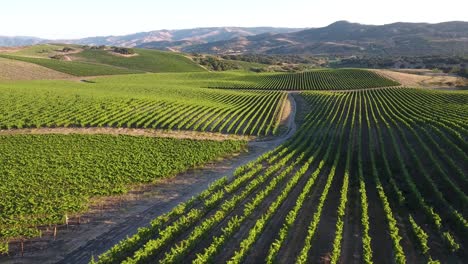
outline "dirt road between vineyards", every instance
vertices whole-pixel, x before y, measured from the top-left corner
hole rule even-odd
[[[103,198],[95,201],[91,206],[91,210],[80,218],[80,225],[73,223],[67,227],[60,227],[55,242],[51,231],[45,232],[42,238],[35,239],[26,243],[24,256],[13,256],[0,258],[0,263],[89,263],[92,257],[96,257],[104,252],[123,239],[136,233],[139,227],[147,226],[152,219],[171,210],[176,205],[187,200],[201,192],[212,182],[224,176],[231,176],[236,168],[258,158],[262,154],[277,147],[292,137],[296,131],[295,117],[296,113],[296,102],[290,92],[288,96],[290,111],[283,111],[290,114],[286,124],[287,130],[282,136],[266,139],[256,139],[248,142],[248,151],[228,159],[211,163],[201,168],[193,169],[169,179],[162,180],[152,185],[140,186],[124,196]],[[14,251],[19,252],[19,243],[9,245]]]

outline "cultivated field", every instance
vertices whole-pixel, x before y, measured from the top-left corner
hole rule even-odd
[[[467,258],[468,214],[468,91],[440,91],[404,87],[381,72],[352,69],[326,69],[300,73],[207,72],[182,55],[136,49],[137,55],[119,57],[108,50],[73,47],[66,60],[50,59],[66,47],[59,45],[40,45],[1,55],[0,62],[11,72],[15,65],[27,67],[36,64],[81,77],[65,80],[0,81],[0,251],[6,263],[52,261],[46,258],[36,258],[37,252],[45,246],[48,256],[64,263],[260,263],[463,263]],[[80,216],[89,213],[90,201],[97,199],[114,199],[143,185],[159,193],[159,200],[149,200],[145,206],[137,203],[115,221],[104,216],[91,233],[78,228],[76,240],[71,230],[55,243],[39,237],[70,223],[80,223]],[[203,169],[185,174],[189,168],[200,168],[214,159],[219,169],[206,174]],[[241,152],[247,154],[233,163],[237,168],[227,169],[228,158]],[[33,72],[34,78],[49,79],[56,76]],[[63,251],[59,244],[74,244]],[[158,179],[170,179],[159,186]],[[27,75],[18,74],[12,79],[20,79]]]
[[[0,129],[47,127],[110,127],[151,128],[218,132],[253,135],[268,135],[277,133],[283,105],[287,95],[283,92],[273,91],[258,92],[246,91],[227,91],[198,88],[211,80],[216,74],[201,73],[183,74],[136,75],[97,79],[93,79],[93,83],[58,81],[22,82],[15,85],[16,89],[12,89],[10,84],[0,84],[0,99],[1,103]]]
[[[289,74],[274,74],[270,73],[257,75],[243,76],[239,76],[239,78],[215,84],[209,87],[228,89],[251,89],[274,90],[349,90],[370,88],[394,86],[400,85],[395,81],[391,80],[370,71],[354,69],[337,69],[335,70],[318,70],[306,72]]]
[[[438,260],[444,263],[466,260],[466,234],[468,226],[464,216],[467,210],[466,183],[467,93],[430,92],[406,88],[389,88],[383,90],[352,92],[308,92],[301,95],[309,102],[311,110],[295,137],[287,143],[236,171],[231,180],[219,180],[196,198],[178,206],[171,212],[153,220],[150,225],[117,245],[98,259],[98,263],[172,263],[177,262],[212,263],[264,263],[352,262],[361,263],[418,263]]]
[[[64,79],[72,77],[66,74],[49,69],[35,64],[0,58],[0,81],[26,80],[54,79]]]
[[[245,141],[210,141],[167,139],[147,137],[96,135],[55,135],[16,135],[0,136],[1,165],[0,170],[0,206],[2,210],[0,216],[0,242],[13,238],[29,238],[40,236],[41,232],[37,227],[61,224],[79,216],[79,213],[86,211],[89,198],[95,196],[118,194],[128,191],[129,184],[153,182],[157,179],[171,176],[188,169],[229,154],[242,151]],[[7,244],[2,243],[0,253],[8,250]]]

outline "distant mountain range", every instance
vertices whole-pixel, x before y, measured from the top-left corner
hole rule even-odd
[[[153,46],[168,48],[173,45],[179,46],[183,43],[192,44],[199,44],[227,40],[239,37],[244,37],[267,33],[288,33],[302,30],[304,29],[288,28],[260,27],[245,28],[247,27],[212,27],[208,28],[201,28],[174,30],[159,30],[147,32],[142,32],[128,35],[118,36],[103,36],[69,40],[49,40],[32,37],[6,37],[0,36],[0,46],[21,46],[52,42],[89,45],[103,45],[129,47],[144,46],[152,47]],[[161,44],[166,43],[167,45]]]
[[[240,37],[245,37],[268,33],[273,33],[277,34],[282,33],[288,33],[301,30],[302,29],[286,28],[260,27],[249,28],[235,27],[214,27],[210,28],[202,28],[175,30],[159,30],[155,31],[138,33],[130,35],[122,36],[94,37],[76,40],[71,41],[74,43],[93,45],[110,45],[130,47],[136,47],[134,46],[145,47],[160,46],[169,47],[173,45],[178,46],[185,43],[190,44],[198,44],[214,42],[227,40]],[[167,46],[160,44],[167,43]]]
[[[186,52],[227,54],[248,53],[282,54],[343,55],[391,55],[397,56],[436,55],[468,55],[468,22],[448,22],[436,24],[418,23],[395,23],[381,26],[365,25],[343,21],[338,21],[326,27],[310,29],[290,33],[274,34],[269,33],[254,36],[238,37],[233,39],[189,46],[181,49]]]
[[[8,47],[25,46],[38,44],[47,42],[47,40],[35,37],[19,36],[10,37],[8,36],[0,36],[0,47]]]
[[[382,55],[405,56],[442,55],[468,55],[468,22],[461,22],[457,21],[434,24],[422,23],[396,23],[378,26],[338,21],[326,27],[320,28],[303,29],[266,27],[256,28],[224,27],[190,29],[178,30],[161,30],[122,36],[94,37],[75,40],[60,40],[59,42],[94,45],[107,45],[150,48],[164,50],[201,53],[224,54],[260,53],[267,54],[299,54],[322,55]],[[52,41],[26,37],[14,38],[8,38],[0,37],[0,46],[28,45]]]

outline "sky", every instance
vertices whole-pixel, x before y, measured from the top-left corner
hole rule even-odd
[[[33,36],[50,39],[64,39],[94,36],[122,35],[145,31],[164,29],[179,29],[201,27],[234,26],[245,27],[265,26],[305,28],[325,26],[339,20],[368,24],[380,25],[395,22],[425,22],[434,23],[448,21],[468,21],[468,0],[388,0],[384,1],[374,0],[235,0],[228,1],[222,0],[88,0],[73,1],[53,0],[0,0],[0,36]]]

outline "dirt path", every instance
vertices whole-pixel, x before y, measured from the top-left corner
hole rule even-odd
[[[261,140],[253,140],[248,143],[248,152],[240,154],[227,160],[219,161],[209,164],[203,168],[193,169],[169,179],[160,181],[156,184],[137,188],[123,197],[114,197],[106,198],[107,202],[92,206],[90,212],[85,215],[81,216],[81,225],[71,225],[67,228],[63,227],[59,230],[57,240],[53,240],[52,232],[45,233],[43,237],[34,240],[25,244],[25,253],[23,257],[13,256],[0,258],[0,263],[88,263],[92,256],[98,256],[123,239],[136,233],[139,227],[146,226],[154,218],[169,211],[178,204],[201,192],[213,181],[224,176],[231,176],[236,168],[257,158],[265,152],[275,148],[293,136],[296,130],[295,118],[296,114],[296,103],[292,95],[288,94],[291,109],[287,124],[289,130],[280,137]],[[18,248],[17,244],[11,244],[12,249]]]
[[[125,128],[110,128],[106,127],[78,128],[62,128],[44,128],[22,129],[0,130],[0,135],[7,135],[30,134],[38,135],[51,134],[62,134],[66,135],[71,134],[80,134],[93,135],[97,134],[118,135],[144,136],[147,137],[159,137],[170,138],[185,139],[208,140],[220,141],[229,140],[253,140],[256,138],[252,136],[245,136],[228,134],[214,133],[209,132],[187,131],[164,130],[158,129],[147,129]]]

